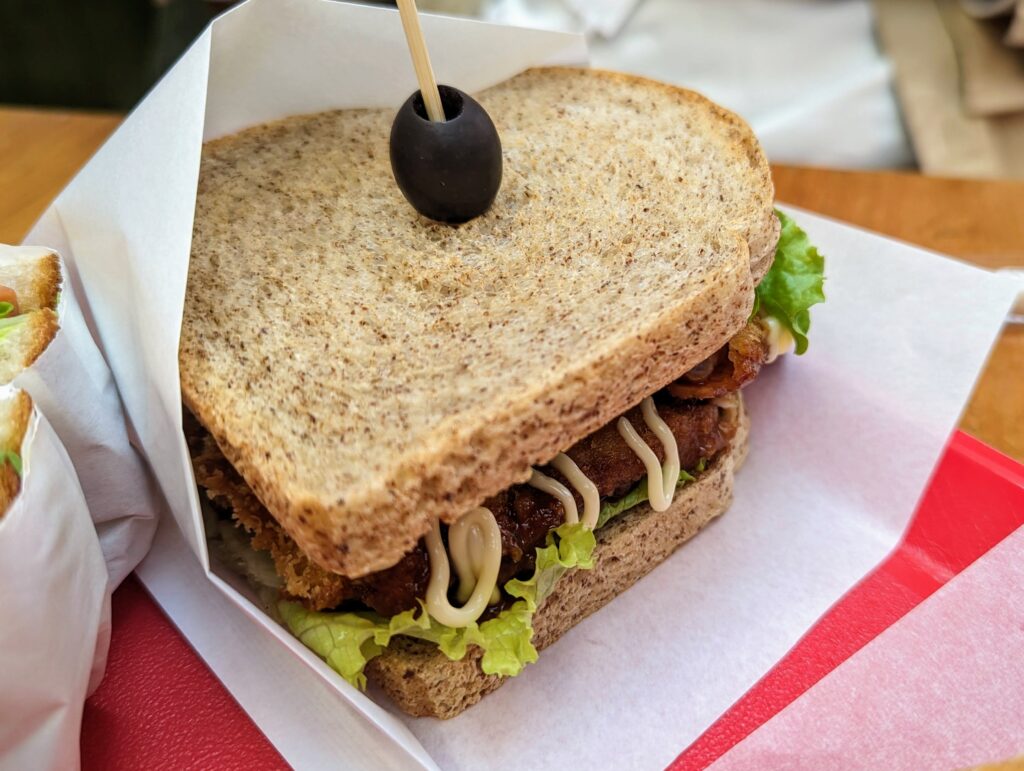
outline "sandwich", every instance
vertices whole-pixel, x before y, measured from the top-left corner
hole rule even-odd
[[[31,397],[10,384],[20,372],[34,363],[54,338],[59,328],[57,312],[60,294],[61,276],[59,261],[56,255],[49,251],[0,245],[0,516],[5,513],[21,489],[22,462],[21,449],[33,407]]]
[[[9,383],[24,369],[32,365],[54,338],[59,327],[57,311],[61,282],[60,266],[57,256],[50,251],[0,245],[0,383]]]
[[[21,479],[23,471],[22,456],[22,447],[32,414],[32,402],[29,396],[16,388],[8,386],[0,386],[0,519],[5,514],[21,490]]]
[[[780,352],[806,350],[810,306],[822,300],[823,259],[796,224],[775,210],[769,165],[745,122],[695,93],[641,78],[591,70],[533,69],[478,95],[502,137],[503,186],[486,214],[456,227],[432,222],[410,209],[390,176],[387,110],[347,110],[292,117],[210,142],[203,149],[179,356],[187,437],[215,551],[260,587],[269,610],[340,675],[360,687],[372,680],[407,713],[452,718],[534,662],[540,651],[629,587],[730,506],[735,473],[747,453],[749,422],[740,391]]]

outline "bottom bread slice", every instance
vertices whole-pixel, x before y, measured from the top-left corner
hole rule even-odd
[[[658,513],[645,504],[632,509],[596,532],[595,566],[589,570],[572,570],[562,577],[551,594],[534,616],[534,644],[539,652],[559,639],[564,633],[638,581],[732,504],[734,474],[746,456],[750,423],[739,400],[736,414],[737,430],[729,449],[723,453],[693,482],[679,490],[670,508]],[[472,647],[462,660],[452,661],[433,644],[400,636],[378,657],[370,661],[365,672],[402,710],[414,716],[429,716],[446,719],[456,716],[502,685],[506,678],[484,674],[480,667],[481,650]],[[529,677],[529,667],[520,677]]]

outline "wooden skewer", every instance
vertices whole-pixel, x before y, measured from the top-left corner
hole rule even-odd
[[[446,120],[437,84],[430,61],[418,16],[415,0],[396,0],[412,60],[428,117],[431,121],[442,122]]]

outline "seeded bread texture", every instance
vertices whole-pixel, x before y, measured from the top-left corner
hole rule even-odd
[[[391,566],[424,535],[435,517],[451,523],[472,505],[529,476],[530,465],[544,462],[694,366],[742,327],[752,307],[754,286],[770,264],[778,230],[768,166],[753,134],[741,120],[693,92],[634,77],[588,70],[554,68],[529,71],[478,95],[500,130],[505,180],[489,212],[457,228],[421,218],[402,197],[392,177],[387,147],[393,110],[350,110],[288,118],[209,143],[203,151],[180,350],[183,398],[262,502],[311,558],[324,568],[355,578]]]
[[[6,458],[6,453],[11,452],[20,456],[32,409],[32,401],[26,393],[10,387],[0,388],[0,450],[5,456],[0,462],[0,518],[4,515],[20,490],[21,482],[20,476],[12,465]]]
[[[595,567],[590,570],[573,570],[566,574],[534,617],[534,645],[539,651],[558,640],[563,634],[638,581],[731,504],[734,474],[746,457],[750,422],[739,404],[737,433],[728,452],[723,453],[696,481],[680,489],[668,510],[658,513],[645,504],[627,512],[596,532]],[[478,648],[471,648],[464,659],[453,662],[434,645],[409,638],[396,638],[383,654],[369,662],[366,675],[404,711],[415,716],[451,719],[506,682],[504,677],[483,674],[479,664],[482,653]],[[520,677],[531,676],[528,667]]]

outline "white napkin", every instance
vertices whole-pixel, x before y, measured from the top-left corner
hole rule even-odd
[[[1017,289],[1012,280],[804,213],[792,213],[827,256],[827,303],[814,309],[810,353],[775,364],[746,391],[753,422],[751,454],[737,478],[736,499],[731,510],[632,589],[568,633],[520,676],[453,721],[416,720],[382,710],[335,676],[281,628],[266,621],[243,582],[223,572],[224,583],[210,584],[179,535],[164,528],[139,573],[148,589],[288,761],[297,768],[320,768],[341,746],[354,745],[359,758],[386,757],[392,767],[404,751],[410,764],[426,764],[416,737],[441,767],[474,769],[513,762],[532,768],[590,767],[649,768],[666,764],[763,675],[834,601],[885,556],[898,541]]]

